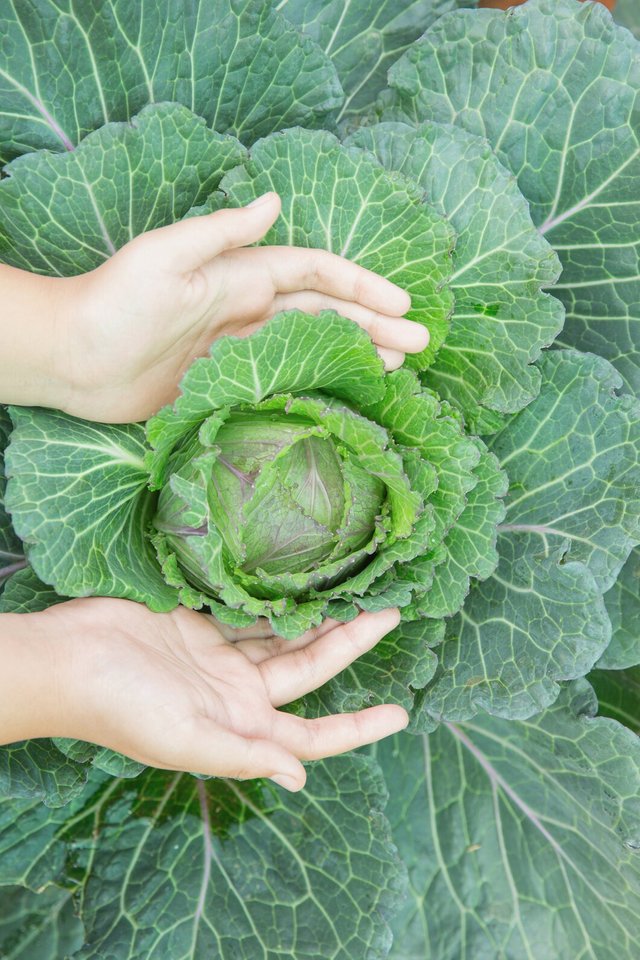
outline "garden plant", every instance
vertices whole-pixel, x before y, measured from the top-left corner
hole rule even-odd
[[[0,0],[0,261],[37,273],[67,277],[91,271],[142,232],[278,192],[283,211],[261,243],[326,248],[383,275],[411,294],[410,318],[429,327],[429,346],[387,373],[366,332],[337,313],[283,312],[247,338],[222,337],[186,371],[178,400],[143,423],[101,425],[41,407],[0,409],[3,467],[0,491],[0,611],[26,613],[81,596],[125,597],[164,612],[182,604],[240,628],[262,617],[287,641],[330,616],[348,622],[360,611],[400,607],[401,625],[340,676],[286,708],[306,718],[395,701],[411,714],[409,729],[366,750],[309,764],[307,786],[294,795],[267,781],[222,780],[149,768],[103,747],[68,739],[34,740],[0,748],[0,957],[16,960],[251,960],[286,957],[298,960],[629,960],[640,955],[640,406],[640,40],[640,16],[622,0],[613,16],[604,4],[574,0],[533,0],[509,10],[479,9],[473,0],[273,0]]]

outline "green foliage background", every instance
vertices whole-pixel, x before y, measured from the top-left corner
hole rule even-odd
[[[300,706],[310,714],[394,698],[412,711],[412,730],[361,754],[313,764],[306,792],[293,796],[270,785],[214,781],[150,770],[88,743],[41,740],[0,749],[0,955],[15,958],[345,958],[540,960],[553,956],[620,960],[640,955],[640,756],[638,744],[638,563],[640,480],[638,229],[640,46],[601,6],[569,0],[534,0],[506,14],[448,0],[401,4],[146,0],[134,5],[121,0],[0,0],[0,205],[0,258],[36,272],[63,276],[92,269],[139,232],[226,204],[237,205],[272,187],[283,195],[283,217],[265,241],[320,245],[351,256],[410,288],[416,317],[431,325],[435,347],[415,365],[450,422],[436,458],[442,503],[459,502],[419,617]],[[167,592],[146,537],[144,427],[95,428],[54,412],[23,410],[8,455],[9,490],[0,484],[1,609],[29,613],[95,585],[95,569],[111,591],[136,588],[139,599]],[[102,539],[120,538],[114,555],[87,565],[83,536],[61,522],[74,508],[73,459],[46,481],[40,459],[62,438],[74,440],[80,470],[91,447],[107,504],[115,487],[104,451],[124,450],[116,467],[123,492]],[[474,434],[481,434],[509,480],[505,517],[495,514],[498,475]],[[407,430],[425,423],[424,406],[406,393]],[[634,4],[619,0],[620,21],[639,33]],[[12,426],[3,410],[0,426],[4,448]],[[48,514],[43,491],[57,498]]]

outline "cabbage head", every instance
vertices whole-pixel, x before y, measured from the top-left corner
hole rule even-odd
[[[405,369],[386,374],[368,335],[351,321],[328,311],[315,318],[295,311],[278,315],[262,330],[246,338],[224,338],[213,344],[210,357],[198,359],[184,378],[181,398],[147,423],[151,451],[146,458],[158,495],[152,538],[166,583],[175,590],[180,603],[196,608],[209,607],[220,620],[240,626],[266,615],[279,635],[291,637],[328,616],[349,620],[360,609],[375,610],[396,604],[403,607],[406,620],[444,614],[429,598],[432,591],[441,599],[443,590],[457,606],[468,590],[468,575],[462,573],[451,597],[449,562],[460,545],[451,532],[464,510],[480,507],[477,551],[488,534],[490,545],[502,510],[497,497],[504,492],[503,478],[481,441],[465,436],[459,416],[421,385],[415,374]],[[468,550],[475,535],[471,530],[463,545]]]

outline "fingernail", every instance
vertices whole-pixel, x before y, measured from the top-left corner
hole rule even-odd
[[[423,334],[425,337],[426,345],[428,345],[430,340],[430,333],[428,329],[429,328],[423,327],[422,326]]]
[[[390,608],[383,611],[380,611],[378,615],[381,621],[379,628],[383,630],[385,635],[398,626],[401,621],[401,616],[400,611],[396,608]]]
[[[245,206],[248,208],[256,207],[262,205],[270,200],[273,196],[273,192],[269,192],[257,198]]]
[[[410,321],[418,328],[415,332],[416,337],[420,337],[424,344],[423,350],[429,344],[430,336],[429,330],[424,325],[416,323],[415,321]]]
[[[297,791],[299,788],[299,783],[295,778],[289,775],[281,774],[277,775],[273,775],[270,779],[279,786],[290,791]]]

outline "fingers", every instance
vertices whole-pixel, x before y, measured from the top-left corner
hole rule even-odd
[[[173,273],[184,273],[195,270],[226,250],[252,244],[261,239],[272,225],[280,211],[280,200],[276,193],[267,193],[246,207],[225,209],[203,216],[190,218],[171,225],[153,230],[132,242],[144,245],[144,255],[166,263]]]
[[[406,355],[397,351],[379,347],[377,351],[382,360],[386,371],[389,371],[397,369],[402,366]]]
[[[240,628],[230,626],[220,621],[210,614],[202,614],[209,620],[228,642],[235,644],[240,644],[246,641],[271,641],[274,637],[273,630],[269,621],[265,618],[258,618],[255,623],[247,627]]]
[[[212,623],[228,642],[233,643],[236,648],[240,650],[255,664],[271,657],[286,653],[306,645],[338,625],[338,621],[327,618],[322,624],[309,630],[294,640],[287,640],[275,634],[271,623],[265,618],[258,618],[253,625],[243,628],[234,628],[220,622],[210,615],[202,614]]]
[[[191,749],[181,749],[177,768],[220,777],[226,777],[243,780],[264,777],[273,779],[290,790],[300,790],[306,782],[306,773],[298,758],[286,747],[273,740],[245,737],[221,727],[204,716],[196,722],[194,734],[190,739]]]
[[[196,771],[206,774],[241,779],[268,777],[286,789],[296,791],[304,786],[306,774],[300,761],[320,759],[366,745],[403,729],[409,721],[406,711],[399,706],[387,704],[354,713],[307,720],[275,710],[262,719],[249,717],[241,723],[247,734],[238,733],[206,716],[200,716],[189,725],[188,736],[181,738],[166,761],[171,768]],[[294,641],[291,646],[282,641],[288,652],[275,655],[268,639],[255,638],[239,641],[238,646],[253,647],[257,660],[264,656],[258,667],[270,702],[277,707],[321,685],[369,649],[399,622],[399,610],[392,609],[375,614],[364,613],[350,623],[338,624],[328,621]],[[258,632],[266,630],[264,623],[258,623]]]
[[[405,729],[409,719],[407,712],[399,705],[385,704],[366,709],[352,714],[341,714],[310,720],[279,712],[272,732],[275,739],[294,755],[305,760],[317,760],[352,750],[377,741]]]
[[[342,315],[351,319],[368,332],[375,345],[404,353],[416,353],[422,351],[429,343],[429,334],[427,328],[420,324],[401,317],[391,316],[377,312],[360,304],[310,290],[303,290],[298,292],[277,295],[274,301],[274,312],[285,310],[298,309],[308,313],[317,314],[324,310],[333,310]]]
[[[274,711],[275,719],[270,732],[273,739],[250,738],[235,734],[202,716],[197,722],[190,740],[191,749],[181,751],[175,769],[190,770],[209,775],[243,780],[264,777],[291,791],[301,790],[306,783],[306,773],[300,760],[317,760],[332,756],[370,744],[405,728],[409,720],[407,712],[401,706],[384,704],[351,714],[336,715],[310,720]]]
[[[387,315],[400,317],[410,309],[410,297],[404,290],[382,277],[338,255],[323,250],[273,246],[261,248],[260,253],[271,274],[276,292],[283,294],[311,290],[347,301],[355,302]]]
[[[253,664],[257,665],[266,660],[286,654],[304,648],[337,626],[339,622],[328,618],[322,624],[307,631],[293,640],[287,640],[272,633],[270,637],[263,639],[240,640],[236,645]]]
[[[364,613],[351,622],[337,626],[301,648],[264,661],[259,668],[271,703],[276,707],[290,702],[322,685],[375,645],[379,640],[399,623],[400,616],[397,609],[389,609],[376,614]]]

